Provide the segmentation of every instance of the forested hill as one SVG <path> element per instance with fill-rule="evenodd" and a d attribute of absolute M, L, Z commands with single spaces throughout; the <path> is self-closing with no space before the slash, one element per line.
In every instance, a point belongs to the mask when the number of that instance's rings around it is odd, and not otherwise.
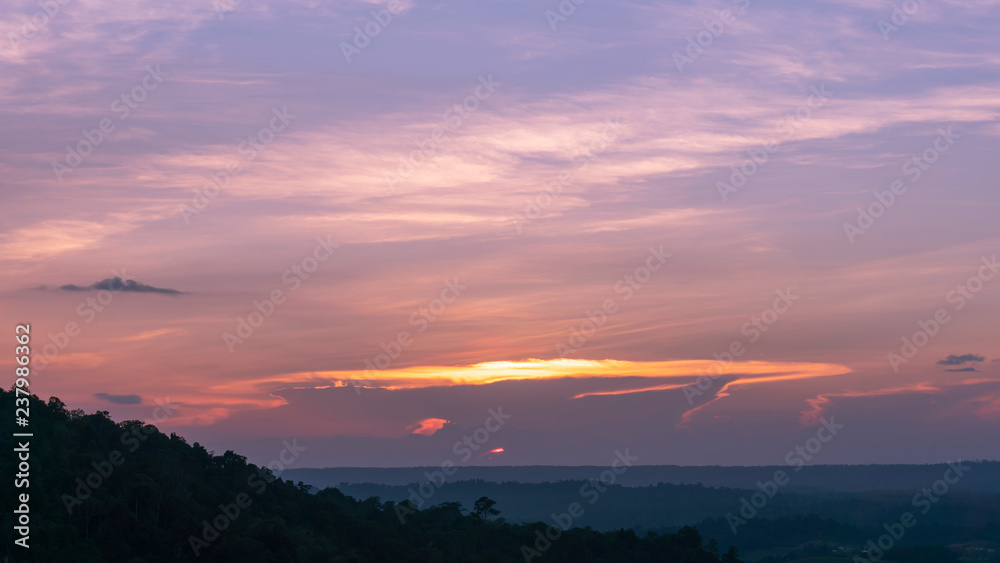
<path fill-rule="evenodd" d="M 564 531 L 547 523 L 512 525 L 502 521 L 503 506 L 484 498 L 469 508 L 451 502 L 417 511 L 409 504 L 382 503 L 378 499 L 356 500 L 333 488 L 309 495 L 307 486 L 275 478 L 270 471 L 247 463 L 245 458 L 230 451 L 218 456 L 173 434 L 168 436 L 139 421 L 113 422 L 106 411 L 88 415 L 78 410 L 68 410 L 59 399 L 30 399 L 30 428 L 14 428 L 15 393 L 0 390 L 0 404 L 6 419 L 0 439 L 4 480 L 2 518 L 5 561 L 101 563 L 203 562 L 335 562 L 339 563 L 452 562 L 623 562 L 736 563 L 734 551 L 721 556 L 714 545 L 704 546 L 698 531 L 688 527 L 675 534 L 650 534 L 641 538 L 631 531 L 600 532 L 572 527 Z M 26 449 L 14 439 L 29 440 L 30 469 L 21 488 L 15 488 L 15 448 Z M 25 541 L 15 529 L 22 494 L 28 494 L 28 535 Z M 12 438 L 12 432 L 31 431 L 31 438 Z M 31 546 L 26 549 L 14 543 L 15 537 Z"/>

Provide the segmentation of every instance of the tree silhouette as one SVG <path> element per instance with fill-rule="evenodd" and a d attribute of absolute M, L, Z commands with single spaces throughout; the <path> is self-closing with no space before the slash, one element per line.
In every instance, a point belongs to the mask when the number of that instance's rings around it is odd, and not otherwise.
<path fill-rule="evenodd" d="M 493 508 L 497 502 L 485 496 L 483 496 L 476 500 L 474 504 L 473 513 L 483 520 L 487 520 L 500 514 L 499 510 Z"/>

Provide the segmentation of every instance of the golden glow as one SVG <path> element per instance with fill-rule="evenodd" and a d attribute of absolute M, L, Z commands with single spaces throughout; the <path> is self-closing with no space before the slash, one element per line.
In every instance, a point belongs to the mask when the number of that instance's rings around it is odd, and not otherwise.
<path fill-rule="evenodd" d="M 613 394 L 675 388 L 694 382 L 694 378 L 711 373 L 721 376 L 740 376 L 740 382 L 765 382 L 816 377 L 849 373 L 852 369 L 835 364 L 748 361 L 731 363 L 726 365 L 714 360 L 694 360 L 639 362 L 613 360 L 529 359 L 522 361 L 506 361 L 486 362 L 464 366 L 421 366 L 373 371 L 368 370 L 294 373 L 282 376 L 271 382 L 334 382 L 335 386 L 359 385 L 392 390 L 461 385 L 482 385 L 511 380 L 536 380 L 566 378 L 609 378 L 630 377 L 653 378 L 684 378 L 684 384 L 651 387 L 647 385 L 637 389 L 582 394 L 578 396 Z M 258 385 L 262 381 L 241 383 L 243 385 Z"/>
<path fill-rule="evenodd" d="M 252 379 L 219 382 L 199 388 L 179 389 L 171 393 L 170 401 L 183 405 L 163 424 L 170 425 L 209 425 L 241 411 L 271 409 L 290 404 L 284 395 L 298 390 L 345 389 L 352 393 L 355 386 L 388 391 L 437 387 L 484 385 L 507 381 L 571 380 L 566 392 L 566 400 L 596 400 L 629 394 L 676 390 L 701 383 L 706 402 L 683 413 L 678 427 L 687 426 L 693 416 L 710 405 L 729 396 L 733 387 L 838 375 L 852 372 L 850 368 L 836 364 L 750 361 L 724 364 L 714 360 L 694 360 L 639 362 L 614 360 L 550 359 L 530 359 L 522 361 L 497 361 L 455 366 L 421 366 L 375 371 L 358 370 L 348 371 L 300 372 Z M 424 418 L 399 429 L 412 434 L 432 436 L 450 421 L 442 418 Z M 54 361 L 95 364 L 102 360 L 98 355 L 67 354 Z M 131 338 L 140 341 L 167 335 L 167 331 L 159 329 L 138 334 Z M 156 397 L 156 389 L 135 388 L 135 392 L 147 397 Z M 814 409 L 821 410 L 825 396 L 809 400 Z M 977 406 L 986 412 L 995 407 L 983 404 Z"/>

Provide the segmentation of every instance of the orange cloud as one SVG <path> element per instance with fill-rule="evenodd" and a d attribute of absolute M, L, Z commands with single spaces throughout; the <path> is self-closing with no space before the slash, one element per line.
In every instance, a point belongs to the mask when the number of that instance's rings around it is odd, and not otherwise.
<path fill-rule="evenodd" d="M 420 421 L 416 427 L 412 430 L 412 434 L 418 434 L 428 436 L 430 436 L 434 434 L 450 421 L 438 418 L 429 418 Z"/>

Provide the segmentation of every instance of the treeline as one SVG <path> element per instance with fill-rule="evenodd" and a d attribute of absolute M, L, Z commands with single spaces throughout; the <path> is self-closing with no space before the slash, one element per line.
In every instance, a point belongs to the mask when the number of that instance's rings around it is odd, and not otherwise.
<path fill-rule="evenodd" d="M 426 562 L 430 563 L 609 562 L 738 563 L 735 549 L 722 554 L 714 542 L 705 545 L 698 531 L 688 526 L 675 533 L 647 533 L 641 537 L 629 529 L 602 533 L 588 528 L 559 529 L 550 523 L 510 524 L 496 512 L 504 506 L 482 497 L 467 510 L 459 503 L 447 502 L 419 508 L 409 503 L 381 502 L 377 497 L 359 501 L 333 488 L 310 495 L 308 486 L 276 478 L 269 469 L 257 467 L 231 451 L 219 456 L 174 434 L 166 435 L 141 421 L 113 422 L 106 411 L 89 414 L 69 409 L 58 399 L 30 398 L 30 486 L 16 490 L 12 485 L 17 468 L 12 433 L 22 431 L 13 427 L 14 393 L 0 390 L 0 400 L 6 420 L 0 440 L 5 485 L 0 492 L 4 504 L 0 524 L 6 532 L 14 529 L 19 494 L 29 494 L 29 550 L 13 544 L 13 536 L 3 544 L 4 561 L 136 563 L 197 561 L 214 562 L 328 562 L 343 563 Z"/>
<path fill-rule="evenodd" d="M 830 558 L 837 554 L 844 559 L 851 559 L 863 549 L 870 540 L 878 541 L 888 531 L 882 526 L 854 526 L 816 515 L 785 518 L 752 520 L 739 529 L 739 535 L 734 538 L 729 523 L 723 518 L 711 519 L 698 523 L 698 528 L 705 538 L 715 541 L 735 544 L 747 560 L 759 563 L 776 563 L 793 562 L 819 556 Z M 993 563 L 1000 562 L 1000 523 L 990 523 L 983 525 L 959 521 L 949 524 L 916 525 L 880 558 L 881 563 L 949 563 L 959 561 L 959 552 L 965 552 L 969 547 L 980 546 L 984 556 L 975 560 Z M 993 549 L 992 556 L 985 557 L 989 549 Z M 668 528 L 653 531 L 672 531 Z"/>
<path fill-rule="evenodd" d="M 902 513 L 909 511 L 917 515 L 924 536 L 931 533 L 931 528 L 946 528 L 960 522 L 964 530 L 980 529 L 992 523 L 1000 523 L 1000 493 L 956 491 L 934 498 L 934 503 L 918 498 L 918 506 L 914 506 L 914 497 L 921 489 L 907 492 L 883 491 L 841 493 L 821 492 L 814 493 L 781 491 L 761 508 L 749 508 L 741 501 L 750 499 L 758 490 L 667 484 L 641 487 L 608 486 L 600 498 L 576 523 L 580 526 L 589 526 L 599 530 L 623 528 L 658 529 L 674 529 L 708 520 L 721 519 L 720 535 L 729 535 L 725 544 L 739 543 L 731 528 L 725 519 L 727 514 L 734 514 L 750 521 L 804 518 L 815 514 L 866 532 L 898 519 Z M 536 484 L 487 482 L 478 479 L 449 482 L 439 486 L 431 500 L 435 502 L 459 502 L 468 505 L 481 495 L 489 496 L 504 506 L 504 516 L 511 522 L 528 522 L 547 519 L 551 513 L 563 510 L 568 503 L 581 498 L 580 489 L 587 481 L 563 481 Z M 359 483 L 339 485 L 339 490 L 360 499 L 375 496 L 388 500 L 400 501 L 411 498 L 420 503 L 420 483 L 398 486 Z M 699 523 L 699 528 L 705 534 L 705 527 Z"/>

